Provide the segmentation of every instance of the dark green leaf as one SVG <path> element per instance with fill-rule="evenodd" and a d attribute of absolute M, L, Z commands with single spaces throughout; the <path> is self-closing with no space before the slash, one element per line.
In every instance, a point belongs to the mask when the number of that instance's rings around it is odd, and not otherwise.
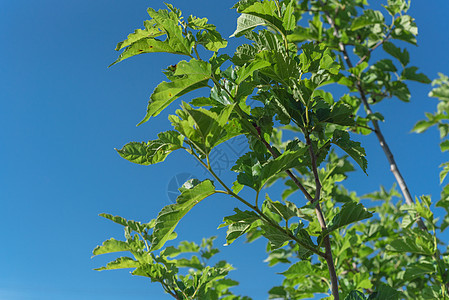
<path fill-rule="evenodd" d="M 346 296 L 344 300 L 366 300 L 366 299 L 365 295 L 361 292 L 356 290 L 353 290 Z"/>
<path fill-rule="evenodd" d="M 217 228 L 220 228 L 228 226 L 226 241 L 227 241 L 226 245 L 230 245 L 239 237 L 244 234 L 250 229 L 252 224 L 256 221 L 260 219 L 260 218 L 255 212 L 251 211 L 242 211 L 237 208 L 233 209 L 236 213 L 233 215 L 225 217 L 223 220 L 224 223 Z"/>
<path fill-rule="evenodd" d="M 333 139 L 330 141 L 334 144 L 338 146 L 353 158 L 366 174 L 367 165 L 367 161 L 365 157 L 366 155 L 365 150 L 361 146 L 360 142 L 355 142 L 350 140 L 349 133 L 345 131 L 339 130 L 335 130 L 333 134 Z"/>
<path fill-rule="evenodd" d="M 399 60 L 403 66 L 406 66 L 409 62 L 409 54 L 407 50 L 405 49 L 402 50 L 394 45 L 393 43 L 389 42 L 384 42 L 383 44 L 383 48 L 386 52 Z"/>
<path fill-rule="evenodd" d="M 403 79 L 408 80 L 416 81 L 418 82 L 425 83 L 427 84 L 431 82 L 430 80 L 425 74 L 421 73 L 417 73 L 415 72 L 419 69 L 416 67 L 408 67 L 404 69 L 401 75 Z"/>

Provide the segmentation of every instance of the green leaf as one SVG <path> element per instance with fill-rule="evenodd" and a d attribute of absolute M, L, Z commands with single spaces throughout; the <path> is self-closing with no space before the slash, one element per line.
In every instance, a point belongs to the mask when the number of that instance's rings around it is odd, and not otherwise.
<path fill-rule="evenodd" d="M 176 203 L 164 207 L 158 215 L 153 233 L 153 237 L 151 251 L 157 250 L 163 247 L 166 241 L 168 241 L 171 234 L 179 222 L 194 206 L 207 197 L 215 193 L 215 188 L 213 184 L 210 180 L 205 180 L 201 182 L 192 179 L 185 183 L 181 189 L 181 195 L 176 199 Z"/>
<path fill-rule="evenodd" d="M 109 270 L 121 269 L 130 268 L 138 268 L 140 265 L 140 263 L 128 257 L 120 257 L 115 260 L 116 261 L 109 262 L 106 266 L 94 269 L 94 270 L 98 271 Z"/>
<path fill-rule="evenodd" d="M 135 30 L 135 32 L 131 34 L 128 35 L 127 39 L 117 44 L 116 51 L 120 51 L 121 49 L 125 48 L 138 41 L 142 39 L 149 38 L 154 38 L 165 34 L 156 24 L 154 21 L 150 21 L 146 20 L 144 23 L 145 28 L 144 30 L 140 29 Z"/>
<path fill-rule="evenodd" d="M 389 42 L 384 42 L 383 45 L 383 49 L 389 54 L 394 57 L 398 59 L 403 66 L 405 66 L 409 63 L 409 59 L 410 59 L 408 51 L 405 48 L 402 50 L 394 45 L 393 43 Z"/>
<path fill-rule="evenodd" d="M 290 266 L 287 271 L 285 271 L 279 274 L 285 275 L 284 276 L 288 279 L 295 279 L 299 277 L 309 277 L 309 276 L 313 277 L 322 278 L 328 276 L 328 274 L 314 265 L 309 261 L 303 260 L 305 261 L 300 261 Z"/>
<path fill-rule="evenodd" d="M 221 143 L 231 138 L 240 134 L 240 128 L 236 122 L 231 120 L 228 124 L 230 115 L 234 108 L 235 104 L 225 106 L 218 114 L 213 111 L 202 108 L 195 109 L 183 102 L 182 109 L 176 111 L 181 118 L 181 119 L 177 116 L 170 116 L 169 118 L 176 130 L 180 132 L 204 154 L 209 154 L 212 148 Z"/>
<path fill-rule="evenodd" d="M 235 82 L 238 85 L 251 75 L 256 71 L 263 68 L 270 66 L 271 64 L 270 62 L 261 60 L 251 62 L 249 65 L 246 65 L 241 68 L 237 71 L 237 78 Z"/>
<path fill-rule="evenodd" d="M 182 28 L 178 24 L 179 18 L 175 13 L 164 10 L 155 11 L 154 9 L 148 7 L 148 13 L 153 19 L 145 24 L 152 27 L 147 28 L 143 31 L 136 31 L 123 42 L 117 45 L 118 50 L 125 48 L 123 52 L 119 56 L 117 60 L 110 65 L 111 66 L 123 60 L 136 55 L 146 53 L 163 52 L 190 56 L 192 47 L 192 44 L 182 34 Z M 159 31 L 167 35 L 166 40 L 162 41 L 155 38 L 161 35 L 158 31 Z"/>
<path fill-rule="evenodd" d="M 224 217 L 223 222 L 218 228 L 220 228 L 228 226 L 226 238 L 226 245 L 230 245 L 239 237 L 247 232 L 251 227 L 253 223 L 260 219 L 260 218 L 255 212 L 251 211 L 242 211 L 237 208 L 233 209 L 236 213 L 230 216 Z"/>
<path fill-rule="evenodd" d="M 167 131 L 158 134 L 159 139 L 151 141 L 145 143 L 131 142 L 125 145 L 122 149 L 118 150 L 116 149 L 120 156 L 126 159 L 131 162 L 142 165 L 149 165 L 164 161 L 167 156 L 173 151 L 182 148 L 183 142 L 184 137 L 176 131 Z"/>
<path fill-rule="evenodd" d="M 162 82 L 154 90 L 149 102 L 146 115 L 142 121 L 138 125 L 138 126 L 148 121 L 152 117 L 156 116 L 171 103 L 178 98 L 187 93 L 199 88 L 206 87 L 208 82 L 211 77 L 211 65 L 207 62 L 193 59 L 188 62 L 183 60 L 176 65 L 176 69 L 174 73 L 174 77 L 171 82 Z"/>
<path fill-rule="evenodd" d="M 283 24 L 283 20 L 279 19 L 277 12 L 276 4 L 272 1 L 266 1 L 262 2 L 257 2 L 239 11 L 243 14 L 237 19 L 237 28 L 235 32 L 230 37 L 238 37 L 255 28 L 258 26 L 265 26 L 281 33 L 286 34 L 286 30 Z M 291 26 L 290 25 L 287 21 L 287 25 Z"/>
<path fill-rule="evenodd" d="M 256 59 L 269 63 L 270 66 L 265 68 L 261 69 L 261 73 L 262 73 L 268 76 L 272 79 L 286 85 L 290 85 L 290 78 L 299 78 L 299 69 L 298 65 L 295 60 L 288 55 L 282 52 L 264 50 L 256 55 Z"/>
<path fill-rule="evenodd" d="M 96 247 L 93 251 L 93 255 L 95 256 L 97 255 L 110 253 L 117 252 L 130 251 L 131 247 L 127 242 L 116 240 L 112 237 L 111 239 L 104 241 L 102 245 Z"/>
<path fill-rule="evenodd" d="M 440 176 L 440 185 L 443 182 L 449 172 L 449 162 L 447 162 L 442 164 L 441 163 L 440 168 L 443 167 L 443 169 L 440 173 L 439 178 Z"/>
<path fill-rule="evenodd" d="M 365 295 L 361 292 L 356 290 L 353 290 L 346 296 L 344 300 L 366 300 L 366 299 Z"/>
<path fill-rule="evenodd" d="M 440 148 L 442 152 L 447 151 L 449 150 L 449 140 L 446 140 L 440 143 Z"/>
<path fill-rule="evenodd" d="M 151 226 L 148 225 L 150 224 L 143 224 L 140 222 L 135 221 L 131 220 L 126 220 L 126 219 L 119 216 L 114 216 L 109 214 L 103 213 L 98 215 L 102 217 L 103 217 L 123 226 L 127 226 L 133 230 L 137 232 L 142 233 Z"/>
<path fill-rule="evenodd" d="M 402 101 L 407 102 L 411 101 L 410 100 L 411 95 L 409 90 L 407 86 L 404 82 L 400 81 L 395 81 L 391 83 L 391 87 L 390 92 L 395 96 Z"/>
<path fill-rule="evenodd" d="M 277 214 L 283 218 L 284 220 L 288 220 L 294 217 L 302 217 L 302 215 L 296 205 L 291 202 L 286 201 L 285 200 L 286 204 L 284 204 L 278 201 L 273 201 L 269 198 L 268 194 L 266 194 L 266 198 L 263 205 L 265 205 L 270 212 Z"/>
<path fill-rule="evenodd" d="M 383 284 L 381 284 L 374 293 L 369 296 L 367 300 L 398 300 L 403 299 L 404 296 L 403 293 L 387 285 Z"/>
<path fill-rule="evenodd" d="M 257 191 L 260 191 L 270 178 L 279 173 L 302 164 L 301 158 L 307 150 L 307 146 L 303 148 L 300 148 L 295 151 L 286 151 L 281 155 L 275 159 L 272 159 L 262 165 L 259 162 L 256 155 L 252 152 L 248 152 L 237 160 L 236 165 L 231 169 L 234 171 L 239 172 L 237 179 L 239 183 L 250 187 Z"/>
<path fill-rule="evenodd" d="M 360 78 L 361 75 L 364 70 L 368 67 L 368 63 L 364 61 L 365 62 L 363 62 L 357 66 L 349 69 L 349 72 L 356 76 L 356 77 Z"/>
<path fill-rule="evenodd" d="M 359 221 L 372 217 L 373 215 L 371 212 L 367 211 L 365 207 L 360 203 L 352 202 L 346 202 L 341 209 L 340 213 L 337 213 L 329 224 L 326 234 L 331 232 L 340 228 Z"/>
<path fill-rule="evenodd" d="M 286 31 L 290 31 L 295 29 L 296 25 L 296 20 L 294 12 L 295 12 L 294 1 L 290 1 L 290 2 L 285 9 L 285 10 L 283 13 L 283 17 L 282 24 L 283 22 L 283 27 Z"/>
<path fill-rule="evenodd" d="M 211 24 L 207 24 L 208 18 L 198 18 L 193 16 L 189 16 L 187 26 L 195 30 L 199 30 L 196 36 L 197 42 L 202 45 L 208 50 L 216 52 L 216 51 L 227 46 L 227 40 L 223 39 L 219 32 L 216 30 L 216 26 Z"/>
<path fill-rule="evenodd" d="M 366 9 L 362 15 L 354 19 L 351 26 L 351 30 L 356 30 L 362 28 L 366 26 L 377 24 L 383 24 L 384 22 L 384 17 L 380 11 L 376 11 L 368 9 Z"/>
<path fill-rule="evenodd" d="M 434 122 L 429 121 L 425 120 L 420 120 L 422 121 L 418 121 L 414 126 L 412 130 L 413 131 L 417 133 L 421 133 L 425 131 L 430 128 L 430 127 L 434 125 Z"/>
<path fill-rule="evenodd" d="M 419 232 L 414 232 L 412 228 L 411 230 L 404 230 L 404 235 L 392 241 L 387 245 L 386 250 L 394 252 L 398 252 L 402 253 L 406 252 L 411 253 L 426 255 L 430 256 L 434 254 L 435 250 L 434 247 L 434 243 L 429 233 L 424 232 L 419 229 L 418 228 Z"/>
<path fill-rule="evenodd" d="M 333 134 L 333 138 L 331 142 L 339 147 L 353 158 L 366 174 L 367 165 L 367 161 L 365 157 L 366 155 L 365 150 L 361 146 L 360 142 L 355 142 L 350 140 L 349 133 L 345 131 L 339 130 L 335 130 Z"/>
<path fill-rule="evenodd" d="M 291 237 L 285 233 L 285 232 L 271 226 L 271 225 L 266 224 L 261 226 L 261 228 L 263 231 L 262 235 L 269 240 L 271 246 L 271 250 L 273 250 L 281 247 L 285 245 L 290 239 L 291 241 Z"/>
<path fill-rule="evenodd" d="M 408 67 L 404 69 L 401 75 L 402 78 L 406 80 L 410 80 L 415 81 L 422 83 L 428 84 L 432 82 L 430 80 L 425 74 L 421 73 L 417 73 L 415 72 L 419 69 L 416 67 Z"/>
<path fill-rule="evenodd" d="M 406 280 L 410 280 L 410 281 L 416 278 L 421 278 L 425 276 L 426 274 L 430 274 L 435 273 L 435 266 L 432 262 L 424 260 L 421 260 L 421 261 L 407 265 L 405 270 L 404 279 Z"/>

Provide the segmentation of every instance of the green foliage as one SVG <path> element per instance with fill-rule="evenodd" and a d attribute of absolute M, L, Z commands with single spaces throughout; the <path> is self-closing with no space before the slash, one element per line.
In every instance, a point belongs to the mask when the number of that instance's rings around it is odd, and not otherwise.
<path fill-rule="evenodd" d="M 237 238 L 245 236 L 248 243 L 262 237 L 266 242 L 268 266 L 286 264 L 282 284 L 268 290 L 268 299 L 303 299 L 325 294 L 331 299 L 448 299 L 449 279 L 449 262 L 436 233 L 449 228 L 449 185 L 445 186 L 436 205 L 447 212 L 442 220 L 435 218 L 430 195 L 403 204 L 394 185 L 389 191 L 384 188 L 361 197 L 342 185 L 354 168 L 347 157 L 356 162 L 366 174 L 368 167 L 365 150 L 359 141 L 361 135 L 376 134 L 382 136 L 378 122 L 389 122 L 373 107 L 383 99 L 395 97 L 408 103 L 411 97 L 408 80 L 426 84 L 431 81 L 414 66 L 409 66 L 411 57 L 408 50 L 397 45 L 396 40 L 416 44 L 417 27 L 408 11 L 410 3 L 404 0 L 387 0 L 382 11 L 367 9 L 368 0 L 320 1 L 241 0 L 233 6 L 240 14 L 233 37 L 245 36 L 249 43 L 238 46 L 233 55 L 217 54 L 227 43 L 208 19 L 189 16 L 186 21 L 179 10 L 166 3 L 168 10 L 148 10 L 151 20 L 144 22 L 145 29 L 138 29 L 115 48 L 122 52 L 113 64 L 140 53 L 163 52 L 188 56 L 189 60 L 178 61 L 163 71 L 169 81 L 158 84 L 150 98 L 146 115 L 139 125 L 158 115 L 176 99 L 185 96 L 180 108 L 170 118 L 172 129 L 158 134 L 158 138 L 145 143 L 132 142 L 117 151 L 123 158 L 140 165 L 151 165 L 163 161 L 173 150 L 184 150 L 208 171 L 211 179 L 187 181 L 181 188 L 176 203 L 165 206 L 153 221 L 142 223 L 106 214 L 100 215 L 125 227 L 125 241 L 110 239 L 94 249 L 93 255 L 127 252 L 133 256 L 121 256 L 96 270 L 133 269 L 132 274 L 146 277 L 161 284 L 165 292 L 177 299 L 250 299 L 232 294 L 230 289 L 239 283 L 226 277 L 233 266 L 223 260 L 208 266 L 208 261 L 220 251 L 212 246 L 213 239 L 204 239 L 201 245 L 185 241 L 176 246 L 166 244 L 177 237 L 174 229 L 195 205 L 216 193 L 229 196 L 246 208 L 236 207 L 230 216 L 223 215 L 223 222 L 218 228 L 226 228 L 226 245 L 232 245 Z M 436 114 L 426 113 L 427 120 L 419 121 L 412 130 L 421 133 L 435 125 L 440 131 L 442 152 L 448 150 L 449 78 L 441 74 L 429 96 L 439 99 Z M 211 162 L 212 149 L 239 135 L 246 136 L 249 151 L 238 158 L 231 170 L 238 174 L 232 185 L 216 174 Z M 269 188 L 279 180 L 286 185 L 279 199 L 259 199 L 263 188 Z M 338 99 L 326 89 L 330 85 L 340 85 L 348 91 Z M 187 93 L 200 88 L 210 93 L 190 100 Z M 441 183 L 449 172 L 449 162 L 442 164 Z M 198 51 L 200 44 L 211 57 L 202 60 Z M 379 139 L 388 158 L 393 157 L 384 140 Z M 370 54 L 383 49 L 384 53 L 376 62 Z M 249 188 L 256 195 L 253 199 L 241 190 Z M 296 136 L 286 140 L 283 132 L 288 130 Z M 302 196 L 300 200 L 292 197 L 298 190 Z M 399 180 L 403 194 L 407 197 L 403 182 Z M 392 170 L 397 169 L 396 163 L 390 161 Z M 297 22 L 307 15 L 307 22 Z M 393 20 L 386 24 L 387 14 Z"/>

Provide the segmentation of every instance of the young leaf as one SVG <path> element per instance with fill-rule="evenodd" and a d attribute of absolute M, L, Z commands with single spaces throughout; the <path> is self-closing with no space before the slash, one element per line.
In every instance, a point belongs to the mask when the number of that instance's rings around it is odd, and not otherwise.
<path fill-rule="evenodd" d="M 122 149 L 118 150 L 116 149 L 120 156 L 126 159 L 131 162 L 142 165 L 149 165 L 164 161 L 167 156 L 173 151 L 182 148 L 183 142 L 184 137 L 176 131 L 166 131 L 158 134 L 159 139 L 151 141 L 145 143 L 131 142 L 125 145 Z"/>
<path fill-rule="evenodd" d="M 366 174 L 367 165 L 367 161 L 365 157 L 366 155 L 365 150 L 361 147 L 360 142 L 355 142 L 350 140 L 349 133 L 345 131 L 339 130 L 335 130 L 333 134 L 333 139 L 330 141 L 334 144 L 338 146 L 353 158 Z"/>
<path fill-rule="evenodd" d="M 155 10 L 149 7 L 148 12 L 153 19 L 145 25 L 154 26 L 149 28 L 144 31 L 137 31 L 126 40 L 120 44 L 116 45 L 118 50 L 125 48 L 125 49 L 119 56 L 117 60 L 110 65 L 111 66 L 123 60 L 133 56 L 145 53 L 163 52 L 190 56 L 192 47 L 192 44 L 182 34 L 182 28 L 178 25 L 179 17 L 175 15 L 175 13 L 164 10 L 155 11 Z M 163 42 L 155 38 L 156 37 L 162 35 L 157 32 L 159 31 L 168 36 Z M 148 35 L 145 37 L 142 35 Z"/>
<path fill-rule="evenodd" d="M 140 222 L 135 221 L 131 220 L 126 220 L 126 219 L 119 216 L 114 216 L 109 214 L 103 213 L 100 216 L 110 220 L 118 224 L 125 226 L 127 226 L 136 232 L 142 233 L 143 232 L 149 227 L 148 224 L 143 224 Z"/>
<path fill-rule="evenodd" d="M 111 239 L 104 241 L 102 245 L 96 247 L 93 251 L 93 255 L 95 256 L 97 255 L 110 253 L 117 252 L 130 251 L 131 247 L 127 242 L 116 240 L 112 237 Z"/>
<path fill-rule="evenodd" d="M 176 69 L 174 73 L 174 77 L 171 82 L 162 82 L 154 90 L 149 102 L 146 115 L 142 121 L 138 125 L 138 126 L 148 121 L 150 117 L 156 116 L 171 103 L 178 98 L 187 93 L 199 88 L 206 87 L 208 82 L 212 75 L 211 65 L 206 62 L 193 59 L 188 62 L 183 60 L 176 65 Z"/>
<path fill-rule="evenodd" d="M 139 262 L 131 258 L 127 257 L 120 257 L 115 260 L 116 261 L 109 262 L 106 266 L 94 269 L 94 270 L 98 271 L 109 270 L 121 269 L 130 268 L 137 268 L 141 265 L 140 264 Z"/>
<path fill-rule="evenodd" d="M 215 193 L 215 188 L 213 184 L 210 180 L 205 180 L 201 182 L 197 180 L 190 180 L 180 189 L 181 193 L 176 200 L 177 202 L 174 204 L 169 205 L 163 208 L 156 218 L 156 222 L 153 233 L 152 245 L 150 250 L 154 251 L 162 248 L 179 222 L 194 206 L 207 197 Z"/>
<path fill-rule="evenodd" d="M 276 12 L 277 12 L 276 4 L 272 1 L 267 1 L 262 2 L 256 2 L 253 4 L 244 8 L 243 10 L 239 10 L 242 14 L 237 21 L 237 28 L 235 32 L 230 37 L 237 37 L 242 35 L 246 32 L 253 29 L 258 26 L 266 26 L 279 32 L 285 35 L 287 30 L 284 27 L 283 20 L 280 20 Z M 286 24 L 289 26 L 291 25 L 288 21 Z"/>

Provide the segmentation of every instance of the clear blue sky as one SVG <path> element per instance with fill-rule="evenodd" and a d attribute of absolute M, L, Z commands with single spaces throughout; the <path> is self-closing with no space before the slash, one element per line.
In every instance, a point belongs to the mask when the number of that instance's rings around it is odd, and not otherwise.
<path fill-rule="evenodd" d="M 103 212 L 143 221 L 154 218 L 162 207 L 170 203 L 167 191 L 170 180 L 177 174 L 188 173 L 204 179 L 204 171 L 183 153 L 175 153 L 163 164 L 147 167 L 132 164 L 119 157 L 114 150 L 129 141 L 147 141 L 169 126 L 166 113 L 139 128 L 134 127 L 144 115 L 149 94 L 163 78 L 162 69 L 177 61 L 178 57 L 160 54 L 140 56 L 106 69 L 116 58 L 115 45 L 147 19 L 146 7 L 162 8 L 162 1 L 87 0 L 67 1 L 45 0 L 37 1 L 15 0 L 0 3 L 0 36 L 3 45 L 0 49 L 0 212 L 1 239 L 0 256 L 0 300 L 47 299 L 172 299 L 163 294 L 161 287 L 142 278 L 133 277 L 126 271 L 97 272 L 92 269 L 112 260 L 114 256 L 91 258 L 91 250 L 105 239 L 123 237 L 122 228 L 97 216 Z M 422 135 L 411 134 L 410 130 L 416 121 L 423 118 L 424 111 L 434 112 L 436 101 L 426 97 L 430 86 L 411 84 L 412 102 L 405 104 L 396 99 L 388 100 L 375 107 L 383 113 L 390 126 L 382 126 L 413 195 L 432 194 L 435 200 L 439 197 L 438 165 L 449 158 L 440 154 L 438 133 L 434 130 Z M 445 0 L 414 1 L 411 13 L 416 19 L 419 29 L 419 47 L 409 47 L 412 64 L 416 65 L 433 80 L 439 72 L 449 73 L 449 20 L 447 16 L 449 2 Z M 238 270 L 231 273 L 231 277 L 242 283 L 237 292 L 251 296 L 255 299 L 264 299 L 268 288 L 280 283 L 282 278 L 273 274 L 282 269 L 270 269 L 262 262 L 265 257 L 263 240 L 250 245 L 238 241 L 230 247 L 221 247 L 220 258 L 227 258 Z M 224 213 L 231 214 L 235 202 L 230 198 L 215 196 L 194 209 L 183 221 L 178 231 L 179 239 L 200 242 L 202 236 L 220 235 L 216 244 L 223 245 L 225 230 L 216 230 Z M 381 183 L 389 188 L 394 181 L 383 154 L 374 136 L 359 138 L 368 151 L 369 178 L 359 172 L 352 175 L 348 184 L 360 194 L 376 190 Z M 234 31 L 237 14 L 229 9 L 235 1 L 178 1 L 171 1 L 187 15 L 207 16 L 226 37 Z M 234 49 L 240 40 L 230 39 L 229 49 Z M 233 157 L 231 149 L 223 148 L 229 158 Z M 232 150 L 241 151 L 236 144 Z"/>

